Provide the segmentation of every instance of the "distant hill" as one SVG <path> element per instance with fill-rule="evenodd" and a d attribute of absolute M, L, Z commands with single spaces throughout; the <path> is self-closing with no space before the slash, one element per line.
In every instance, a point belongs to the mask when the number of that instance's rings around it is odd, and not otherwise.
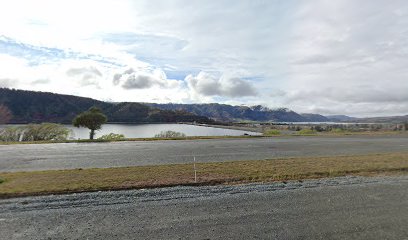
<path fill-rule="evenodd" d="M 181 110 L 208 117 L 218 121 L 256 121 L 287 122 L 321 122 L 328 121 L 328 119 L 321 115 L 315 114 L 299 114 L 286 108 L 272 109 L 259 105 L 250 107 L 244 106 L 232 106 L 230 105 L 213 103 L 209 104 L 168 104 L 144 103 L 149 106 L 160 109 L 171 110 Z"/>
<path fill-rule="evenodd" d="M 354 120 L 350 120 L 359 123 L 408 123 L 408 115 L 404 115 L 406 116 L 391 116 L 379 117 L 361 118 L 355 118 Z"/>
<path fill-rule="evenodd" d="M 403 123 L 408 122 L 408 115 L 402 116 L 393 116 L 375 117 L 359 118 L 351 117 L 344 115 L 332 115 L 330 116 L 326 116 L 330 121 L 335 122 L 345 122 L 366 123 Z"/>
<path fill-rule="evenodd" d="M 305 123 L 306 122 L 327 122 L 331 121 L 331 120 L 324 116 L 319 114 L 312 114 L 304 113 L 300 115 L 306 119 Z"/>
<path fill-rule="evenodd" d="M 351 117 L 344 115 L 328 115 L 330 116 L 325 116 L 325 117 L 330 120 L 328 121 L 337 122 L 350 121 L 354 121 L 358 118 L 352 117 Z"/>
<path fill-rule="evenodd" d="M 125 103 L 110 103 L 88 98 L 44 92 L 29 91 L 0 88 L 0 105 L 5 106 L 11 114 L 11 119 L 7 122 L 12 123 L 54 122 L 61 123 L 71 123 L 72 119 L 79 113 L 88 109 L 93 106 L 100 107 L 108 117 L 109 122 L 139 123 L 144 122 L 148 123 L 161 122 L 191 122 L 210 123 L 214 121 L 206 117 L 200 116 L 184 111 L 172 111 L 155 109 L 139 103 L 123 102 Z"/>

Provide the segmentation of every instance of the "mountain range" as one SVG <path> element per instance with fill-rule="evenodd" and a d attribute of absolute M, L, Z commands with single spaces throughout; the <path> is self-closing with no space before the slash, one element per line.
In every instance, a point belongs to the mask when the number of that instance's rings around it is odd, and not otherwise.
<path fill-rule="evenodd" d="M 197 115 L 205 116 L 217 121 L 226 122 L 248 121 L 271 122 L 328 122 L 330 119 L 318 114 L 300 114 L 285 108 L 272 109 L 259 105 L 249 107 L 247 106 L 234 106 L 223 104 L 214 103 L 206 104 L 173 104 L 171 103 L 167 104 L 147 103 L 143 103 L 151 107 L 166 110 L 175 110 L 191 112 Z"/>
<path fill-rule="evenodd" d="M 99 107 L 107 116 L 109 122 L 132 123 L 184 122 L 212 123 L 216 122 L 240 122 L 244 121 L 265 122 L 358 122 L 362 123 L 371 122 L 392 122 L 396 123 L 408 121 L 408 116 L 381 117 L 371 118 L 355 118 L 343 115 L 324 116 L 319 114 L 314 114 L 306 113 L 300 114 L 286 108 L 271 109 L 260 105 L 252 106 L 235 106 L 215 103 L 203 104 L 176 104 L 170 103 L 166 104 L 125 102 L 115 103 L 100 101 L 90 98 L 44 92 L 40 92 L 20 90 L 4 88 L 0 88 L 0 122 L 17 123 L 47 122 L 70 123 L 73 118 L 79 113 L 88 109 L 93 106 Z"/>

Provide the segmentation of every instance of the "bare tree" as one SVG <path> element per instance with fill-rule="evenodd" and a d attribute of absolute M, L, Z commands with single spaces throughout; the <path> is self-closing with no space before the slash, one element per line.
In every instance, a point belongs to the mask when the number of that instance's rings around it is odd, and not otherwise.
<path fill-rule="evenodd" d="M 12 116 L 12 114 L 8 107 L 2 104 L 0 106 L 0 124 L 4 124 L 9 122 L 11 120 Z"/>

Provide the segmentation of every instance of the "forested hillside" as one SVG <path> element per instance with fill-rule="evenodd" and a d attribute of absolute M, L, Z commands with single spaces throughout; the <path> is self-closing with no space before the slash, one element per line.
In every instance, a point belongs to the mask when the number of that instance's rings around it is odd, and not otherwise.
<path fill-rule="evenodd" d="M 184 111 L 172 111 L 155 109 L 139 103 L 132 103 L 128 102 L 120 103 L 109 103 L 88 98 L 44 92 L 39 92 L 9 89 L 5 88 L 0 88 L 0 122 L 17 123 L 48 122 L 67 123 L 71 123 L 72 119 L 79 113 L 88 109 L 93 106 L 99 107 L 107 116 L 109 122 L 139 123 L 144 122 L 191 122 L 210 123 L 212 121 L 206 117 L 200 116 Z"/>

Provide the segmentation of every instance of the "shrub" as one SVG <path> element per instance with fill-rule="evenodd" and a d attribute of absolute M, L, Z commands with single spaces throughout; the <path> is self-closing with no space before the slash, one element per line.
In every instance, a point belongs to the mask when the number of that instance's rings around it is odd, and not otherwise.
<path fill-rule="evenodd" d="M 270 130 L 266 130 L 263 134 L 263 135 L 268 136 L 272 136 L 279 135 L 281 134 L 279 130 L 275 129 L 268 129 Z"/>
<path fill-rule="evenodd" d="M 4 129 L 0 130 L 0 141 L 12 142 L 23 141 L 37 141 L 62 140 L 66 140 L 71 132 L 70 130 L 59 124 L 51 123 L 43 123 L 41 124 L 30 124 L 26 126 L 12 127 L 8 127 Z"/>
<path fill-rule="evenodd" d="M 1 178 L 0 179 L 0 184 L 5 182 L 5 180 Z"/>
<path fill-rule="evenodd" d="M 98 140 L 121 140 L 125 139 L 125 136 L 122 134 L 109 133 L 109 134 L 104 135 L 98 138 Z"/>
<path fill-rule="evenodd" d="M 39 124 L 30 124 L 24 127 L 24 132 L 22 141 L 44 141 L 55 140 L 59 141 L 67 139 L 70 133 L 70 130 L 63 126 L 59 124 L 53 123 L 43 123 Z"/>
<path fill-rule="evenodd" d="M 15 142 L 19 141 L 22 137 L 24 132 L 24 127 L 7 127 L 5 128 L 0 130 L 0 141 L 11 142 Z"/>
<path fill-rule="evenodd" d="M 331 132 L 336 133 L 341 133 L 345 132 L 343 129 L 339 128 L 335 128 L 331 130 Z"/>
<path fill-rule="evenodd" d="M 322 132 L 326 130 L 326 129 L 321 126 L 317 125 L 315 127 L 314 125 L 314 130 L 318 132 Z"/>
<path fill-rule="evenodd" d="M 309 129 L 303 129 L 298 132 L 298 133 L 302 135 L 316 134 L 316 131 Z"/>
<path fill-rule="evenodd" d="M 186 135 L 184 133 L 172 131 L 164 131 L 160 132 L 161 133 L 155 135 L 155 138 L 177 138 L 186 137 Z"/>

